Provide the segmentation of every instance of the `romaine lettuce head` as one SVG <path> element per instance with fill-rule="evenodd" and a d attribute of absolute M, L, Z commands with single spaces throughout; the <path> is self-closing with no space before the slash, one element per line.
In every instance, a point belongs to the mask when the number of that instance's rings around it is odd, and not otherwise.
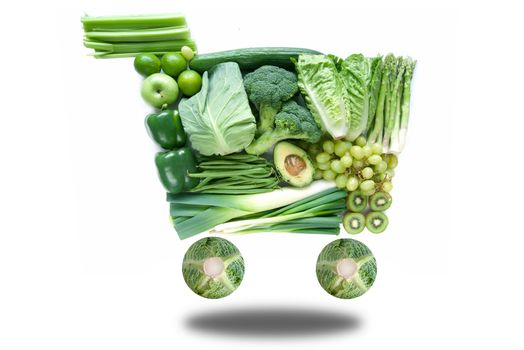
<path fill-rule="evenodd" d="M 368 116 L 369 112 L 373 69 L 373 59 L 364 57 L 362 54 L 353 54 L 340 63 L 340 74 L 350 96 L 349 101 L 350 111 L 348 118 L 349 129 L 347 135 L 348 140 L 353 141 L 359 136 L 366 131 Z"/>
<path fill-rule="evenodd" d="M 307 106 L 319 125 L 335 139 L 344 138 L 348 131 L 347 119 L 350 113 L 348 92 L 338 73 L 335 63 L 331 57 L 320 55 L 314 55 L 305 54 L 299 55 L 298 60 L 294 61 L 298 77 L 298 84 Z"/>
<path fill-rule="evenodd" d="M 233 62 L 218 64 L 205 73 L 204 72 L 201 91 L 190 98 L 180 102 L 179 111 L 184 129 L 189 136 L 193 148 L 204 155 L 225 155 L 241 151 L 250 144 L 254 137 L 256 129 L 256 123 L 255 118 L 251 111 L 238 64 Z"/>

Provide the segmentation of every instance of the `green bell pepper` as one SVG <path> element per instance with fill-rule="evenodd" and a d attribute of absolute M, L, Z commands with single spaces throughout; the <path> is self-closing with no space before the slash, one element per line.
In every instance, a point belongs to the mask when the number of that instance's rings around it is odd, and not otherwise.
<path fill-rule="evenodd" d="M 166 109 L 158 113 L 149 114 L 146 118 L 146 127 L 151 138 L 164 149 L 170 150 L 185 146 L 187 138 L 187 136 L 183 128 L 180 116 L 177 110 Z"/>
<path fill-rule="evenodd" d="M 193 153 L 189 147 L 184 147 L 180 149 L 157 153 L 155 160 L 160 180 L 164 187 L 167 191 L 174 194 L 190 190 L 199 183 L 199 179 L 187 176 L 189 172 L 193 173 L 197 172 L 196 162 Z"/>

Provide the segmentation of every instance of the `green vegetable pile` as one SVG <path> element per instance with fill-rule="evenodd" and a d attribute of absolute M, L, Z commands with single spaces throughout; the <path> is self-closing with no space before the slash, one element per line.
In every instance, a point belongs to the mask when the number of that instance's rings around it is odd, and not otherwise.
<path fill-rule="evenodd" d="M 278 232 L 338 235 L 341 227 L 352 236 L 366 230 L 376 234 L 386 230 L 390 221 L 385 213 L 392 203 L 392 182 L 400 155 L 405 146 L 410 112 L 411 86 L 416 62 L 409 57 L 349 55 L 346 59 L 304 48 L 250 48 L 195 55 L 196 45 L 190 38 L 185 18 L 180 15 L 119 17 L 83 17 L 84 45 L 95 49 L 95 57 L 134 57 L 134 70 L 144 77 L 140 96 L 155 110 L 146 117 L 146 130 L 159 148 L 155 162 L 160 181 L 167 193 L 172 223 L 181 240 L 206 232 L 213 234 L 242 234 L 262 232 Z M 200 240 L 190 247 L 184 259 L 184 277 L 189 287 L 199 295 L 209 298 L 220 298 L 232 292 L 242 280 L 244 270 L 243 261 L 236 247 L 225 240 L 213 237 Z M 325 247 L 317 261 L 317 277 L 324 290 L 339 298 L 354 298 L 366 292 L 372 285 L 376 274 L 376 262 L 368 247 L 354 240 L 341 238 Z"/>

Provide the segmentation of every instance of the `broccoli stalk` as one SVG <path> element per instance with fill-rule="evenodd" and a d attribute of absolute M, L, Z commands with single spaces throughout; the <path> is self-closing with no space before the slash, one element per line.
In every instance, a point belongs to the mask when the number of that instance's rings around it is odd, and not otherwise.
<path fill-rule="evenodd" d="M 282 103 L 290 99 L 297 93 L 298 89 L 296 74 L 275 66 L 266 65 L 259 68 L 253 72 L 247 74 L 244 78 L 244 86 L 250 101 L 255 105 L 259 112 L 259 120 L 258 133 L 261 134 L 273 128 L 276 115 L 282 107 Z"/>
<path fill-rule="evenodd" d="M 269 150 L 277 142 L 287 139 L 298 139 L 313 143 L 318 142 L 322 133 L 320 128 L 307 108 L 300 106 L 294 101 L 289 101 L 284 103 L 280 112 L 276 114 L 274 123 L 276 127 L 266 131 L 257 139 L 252 142 L 246 149 L 246 153 L 259 155 Z"/>
<path fill-rule="evenodd" d="M 257 129 L 258 133 L 263 133 L 270 130 L 274 128 L 275 117 L 279 110 L 281 109 L 282 105 L 281 103 L 272 104 L 268 103 L 260 103 L 258 108 L 259 112 L 259 121 Z"/>

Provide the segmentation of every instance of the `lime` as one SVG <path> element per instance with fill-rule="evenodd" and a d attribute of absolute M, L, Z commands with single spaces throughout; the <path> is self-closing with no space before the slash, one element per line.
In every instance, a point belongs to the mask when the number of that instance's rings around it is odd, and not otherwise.
<path fill-rule="evenodd" d="M 134 67 L 136 71 L 140 74 L 144 76 L 148 76 L 152 74 L 160 72 L 161 63 L 159 58 L 153 54 L 140 54 L 135 57 L 134 62 Z"/>
<path fill-rule="evenodd" d="M 168 52 L 162 56 L 161 65 L 164 72 L 165 73 L 175 78 L 183 71 L 187 68 L 187 63 L 183 56 L 179 53 L 173 52 Z"/>
<path fill-rule="evenodd" d="M 191 96 L 195 94 L 200 91 L 202 83 L 202 79 L 199 73 L 193 70 L 186 70 L 179 75 L 178 80 L 179 87 L 183 94 L 187 96 Z"/>

